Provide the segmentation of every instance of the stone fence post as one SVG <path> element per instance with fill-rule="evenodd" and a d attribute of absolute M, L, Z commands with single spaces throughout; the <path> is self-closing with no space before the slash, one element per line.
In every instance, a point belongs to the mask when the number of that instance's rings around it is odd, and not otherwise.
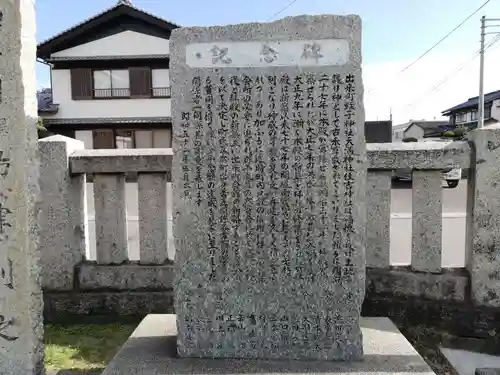
<path fill-rule="evenodd" d="M 471 277 L 471 294 L 472 300 L 475 304 L 496 307 L 500 307 L 500 125 L 492 125 L 472 131 L 469 135 L 469 139 L 473 147 L 470 174 L 468 183 L 467 208 L 468 219 L 466 248 L 468 252 L 468 267 Z"/>
<path fill-rule="evenodd" d="M 84 143 L 74 139 L 57 135 L 39 140 L 40 162 L 40 183 L 42 203 L 41 208 L 40 223 L 41 229 L 40 242 L 42 285 L 44 289 L 61 291 L 73 289 L 74 275 L 74 267 L 81 262 L 85 255 L 88 235 L 85 189 L 85 175 L 70 176 L 69 165 L 69 155 L 77 150 L 84 149 Z"/>

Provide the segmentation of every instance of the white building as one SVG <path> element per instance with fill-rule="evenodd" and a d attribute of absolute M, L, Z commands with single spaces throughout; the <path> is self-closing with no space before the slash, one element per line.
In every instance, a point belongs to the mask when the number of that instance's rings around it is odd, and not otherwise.
<path fill-rule="evenodd" d="M 466 128 L 473 129 L 477 127 L 478 119 L 478 109 L 479 99 L 477 95 L 468 99 L 467 101 L 450 108 L 442 112 L 442 115 L 449 117 L 449 121 L 450 125 L 466 127 Z M 492 124 L 500 121 L 500 90 L 491 92 L 484 95 L 484 124 Z"/>
<path fill-rule="evenodd" d="M 392 131 L 392 142 L 402 142 L 406 138 L 413 138 L 420 139 L 432 137 L 439 137 L 443 132 L 447 130 L 448 125 L 448 121 L 431 121 L 417 120 L 419 121 L 410 120 L 409 122 L 402 124 L 393 126 Z"/>
<path fill-rule="evenodd" d="M 122 0 L 113 7 L 39 44 L 37 54 L 38 60 L 49 65 L 51 70 L 52 105 L 39 111 L 45 126 L 50 132 L 68 136 L 84 141 L 86 148 L 134 148 L 171 147 L 171 109 L 169 67 L 169 38 L 172 30 L 179 26 L 138 9 Z"/>

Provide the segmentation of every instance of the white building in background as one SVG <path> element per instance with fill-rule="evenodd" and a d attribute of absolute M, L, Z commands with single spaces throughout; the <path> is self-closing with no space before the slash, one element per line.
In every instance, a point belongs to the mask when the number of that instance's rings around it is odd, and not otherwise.
<path fill-rule="evenodd" d="M 171 147 L 171 109 L 169 67 L 169 40 L 171 31 L 179 26 L 138 9 L 126 1 L 119 1 L 115 6 L 69 29 L 38 45 L 37 56 L 39 61 L 51 66 L 52 103 L 44 108 L 39 108 L 39 114 L 43 118 L 45 127 L 51 132 L 82 140 L 87 148 L 136 148 Z"/>
<path fill-rule="evenodd" d="M 392 131 L 392 142 L 402 142 L 406 138 L 413 138 L 420 139 L 432 137 L 439 137 L 443 132 L 447 130 L 448 122 L 446 121 L 440 121 L 410 120 L 409 122 L 399 125 L 393 126 Z"/>
<path fill-rule="evenodd" d="M 442 115 L 449 117 L 449 124 L 454 126 L 465 127 L 469 129 L 473 129 L 477 127 L 478 119 L 478 109 L 479 99 L 477 95 L 468 99 L 467 101 L 454 106 L 442 112 Z M 500 122 L 500 90 L 491 92 L 484 95 L 484 121 L 485 125 L 489 125 Z"/>

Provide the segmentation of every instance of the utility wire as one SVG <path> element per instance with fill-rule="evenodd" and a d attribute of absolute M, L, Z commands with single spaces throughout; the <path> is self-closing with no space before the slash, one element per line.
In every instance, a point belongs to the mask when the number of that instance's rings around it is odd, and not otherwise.
<path fill-rule="evenodd" d="M 477 9 L 467 17 L 461 22 L 453 29 L 443 37 L 440 40 L 427 50 L 415 60 L 400 71 L 400 73 L 403 73 L 419 61 L 439 45 L 457 30 L 471 18 L 489 3 L 492 0 L 488 0 L 484 3 Z"/>
<path fill-rule="evenodd" d="M 461 71 L 479 56 L 481 50 L 479 50 L 474 53 L 470 59 L 464 62 L 454 71 L 446 76 L 429 90 L 423 94 L 420 98 L 409 104 L 408 103 L 408 107 L 411 107 L 418 102 L 423 98 L 428 96 L 430 94 L 435 91 L 452 77 L 457 74 Z M 491 47 L 499 41 L 500 41 L 500 35 L 497 35 L 484 49 L 485 52 Z"/>
<path fill-rule="evenodd" d="M 487 5 L 491 0 L 487 0 L 478 8 L 457 25 L 456 27 L 449 32 L 436 43 L 428 49 L 412 62 L 397 73 L 398 74 L 404 73 L 404 72 L 414 65 L 428 54 L 438 46 L 462 26 L 471 18 Z M 368 93 L 374 89 L 368 89 L 366 93 Z"/>
<path fill-rule="evenodd" d="M 269 21 L 273 19 L 280 14 L 290 7 L 299 0 L 292 0 L 279 11 L 267 19 L 266 21 Z"/>

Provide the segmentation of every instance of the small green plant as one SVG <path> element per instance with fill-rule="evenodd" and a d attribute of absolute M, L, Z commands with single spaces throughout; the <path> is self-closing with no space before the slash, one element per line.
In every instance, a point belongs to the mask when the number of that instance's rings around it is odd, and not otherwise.
<path fill-rule="evenodd" d="M 452 138 L 456 137 L 455 131 L 449 130 L 450 131 L 446 131 L 442 133 L 442 137 Z"/>
<path fill-rule="evenodd" d="M 44 127 L 43 120 L 42 118 L 38 118 L 36 126 L 38 131 L 45 131 L 48 130 Z"/>

